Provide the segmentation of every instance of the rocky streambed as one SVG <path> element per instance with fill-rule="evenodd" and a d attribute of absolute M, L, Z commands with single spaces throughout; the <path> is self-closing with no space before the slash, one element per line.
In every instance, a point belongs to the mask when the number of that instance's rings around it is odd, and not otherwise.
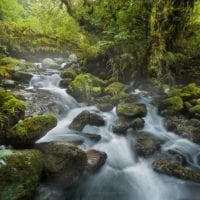
<path fill-rule="evenodd" d="M 102 200 L 112 199 L 127 200 L 131 199 L 142 200 L 169 200 L 198 199 L 200 195 L 200 154 L 199 129 L 200 125 L 199 110 L 200 87 L 193 84 L 171 90 L 167 93 L 139 90 L 112 79 L 108 80 L 103 80 L 89 73 L 81 73 L 76 55 L 71 55 L 67 58 L 44 59 L 41 63 L 30 63 L 20 60 L 5 59 L 0 62 L 4 67 L 4 71 L 7 75 L 1 78 L 0 102 L 0 141 L 1 145 L 0 156 L 0 195 L 2 200 L 13 199 L 56 200 L 54 199 L 67 200 L 93 199 Z M 18 73 L 18 79 L 14 78 Z"/>

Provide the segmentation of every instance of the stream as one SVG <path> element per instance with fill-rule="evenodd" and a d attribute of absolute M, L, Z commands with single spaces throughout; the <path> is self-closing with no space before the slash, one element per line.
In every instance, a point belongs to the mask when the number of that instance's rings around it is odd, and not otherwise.
<path fill-rule="evenodd" d="M 58 86 L 61 79 L 57 70 L 46 74 L 34 75 L 27 90 L 33 90 L 42 93 L 54 103 L 55 113 L 58 119 L 58 123 L 56 127 L 50 131 L 42 138 L 36 142 L 63 141 L 84 141 L 79 147 L 85 150 L 94 149 L 106 152 L 108 157 L 106 162 L 99 172 L 86 178 L 80 183 L 67 191 L 63 191 L 55 186 L 50 187 L 44 184 L 40 185 L 34 200 L 42 200 L 46 199 L 51 200 L 200 200 L 200 184 L 171 177 L 154 172 L 152 164 L 156 157 L 162 156 L 160 152 L 165 152 L 170 149 L 174 149 L 179 151 L 186 157 L 188 162 L 195 168 L 200 168 L 197 162 L 197 158 L 200 153 L 200 149 L 199 145 L 193 143 L 186 139 L 180 137 L 172 132 L 167 131 L 163 125 L 163 118 L 158 115 L 157 107 L 152 103 L 153 98 L 148 91 L 133 90 L 132 93 L 137 94 L 140 102 L 146 105 L 148 112 L 145 118 L 145 127 L 142 129 L 150 133 L 164 141 L 159 152 L 147 158 L 139 158 L 134 150 L 135 140 L 132 129 L 125 137 L 112 133 L 112 125 L 117 118 L 116 112 L 116 108 L 109 112 L 102 112 L 94 106 L 88 106 L 83 103 L 79 103 L 63 89 Z M 102 127 L 97 127 L 89 125 L 85 126 L 83 132 L 97 134 L 101 135 L 102 139 L 98 143 L 94 143 L 79 135 L 74 131 L 68 128 L 73 119 L 84 110 L 101 115 L 105 119 L 106 125 Z"/>

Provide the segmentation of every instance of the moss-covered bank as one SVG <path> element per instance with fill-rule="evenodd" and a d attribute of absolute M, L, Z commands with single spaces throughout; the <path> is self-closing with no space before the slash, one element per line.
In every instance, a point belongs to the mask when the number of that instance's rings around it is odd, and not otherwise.
<path fill-rule="evenodd" d="M 30 200 L 31 197 L 33 193 L 37 186 L 43 166 L 44 162 L 42 154 L 39 151 L 35 150 L 19 150 L 21 151 L 13 150 L 0 150 L 0 199 L 3 200 Z"/>

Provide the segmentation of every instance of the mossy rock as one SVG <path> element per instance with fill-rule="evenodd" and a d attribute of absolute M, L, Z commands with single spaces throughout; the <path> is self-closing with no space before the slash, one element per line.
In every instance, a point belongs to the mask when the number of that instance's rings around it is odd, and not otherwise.
<path fill-rule="evenodd" d="M 35 150 L 0 150 L 0 199 L 3 200 L 27 200 L 31 199 L 31 197 L 37 186 L 39 181 L 41 172 L 43 168 L 44 162 L 42 154 L 39 151 Z"/>
<path fill-rule="evenodd" d="M 45 164 L 44 171 L 47 177 L 49 177 L 54 183 L 55 184 L 58 180 L 58 184 L 61 184 L 61 187 L 68 187 L 70 186 L 79 180 L 80 180 L 81 176 L 82 176 L 87 164 L 87 157 L 86 153 L 77 147 L 67 142 L 57 141 L 56 142 L 44 143 L 39 144 L 37 147 L 38 148 L 43 152 L 45 160 Z"/>
<path fill-rule="evenodd" d="M 161 141 L 160 141 L 156 138 L 151 135 L 150 133 L 144 132 L 138 132 L 136 135 L 136 147 L 135 145 L 136 151 L 140 157 L 141 156 L 146 157 L 151 155 L 155 152 L 159 150 L 161 145 Z"/>
<path fill-rule="evenodd" d="M 60 65 L 56 63 L 53 59 L 49 58 L 46 58 L 42 60 L 42 63 L 45 68 L 56 68 L 60 67 Z"/>
<path fill-rule="evenodd" d="M 1 135 L 0 133 L 0 138 L 4 138 L 6 136 L 4 135 L 8 128 L 12 126 L 18 122 L 19 120 L 24 118 L 25 114 L 25 108 L 26 110 L 25 104 L 21 101 L 15 98 L 12 94 L 7 92 L 3 90 L 0 90 L 0 129 Z"/>
<path fill-rule="evenodd" d="M 93 98 L 96 97 L 100 96 L 102 92 L 102 88 L 105 84 L 105 82 L 97 77 L 96 77 L 91 74 L 87 73 L 83 73 L 76 76 L 76 77 L 71 83 L 68 88 L 68 91 L 69 93 L 80 101 L 93 101 Z"/>
<path fill-rule="evenodd" d="M 125 91 L 126 85 L 122 84 L 124 83 L 117 82 L 113 82 L 104 89 L 104 94 L 106 95 L 110 95 L 111 97 L 111 102 L 115 104 L 116 103 L 120 101 L 121 100 L 127 99 L 128 98 L 128 94 Z"/>
<path fill-rule="evenodd" d="M 64 79 L 68 78 L 73 79 L 77 76 L 77 72 L 73 69 L 72 68 L 68 68 L 66 69 L 65 69 L 62 71 L 60 76 L 62 76 L 60 77 Z"/>
<path fill-rule="evenodd" d="M 95 126 L 103 126 L 105 125 L 105 121 L 104 120 L 101 116 L 94 113 L 90 113 L 90 112 L 86 110 L 84 111 L 83 111 L 73 119 L 72 123 L 69 126 L 69 128 L 75 130 L 80 131 L 84 130 L 83 129 L 87 124 Z"/>
<path fill-rule="evenodd" d="M 166 127 L 169 131 L 172 131 L 178 135 L 182 136 L 183 137 L 187 138 L 193 142 L 199 144 L 200 144 L 200 135 L 199 131 L 200 127 L 200 121 L 196 119 L 188 119 L 182 115 L 178 115 L 176 116 L 171 116 L 166 119 L 165 118 L 165 123 L 164 123 Z"/>
<path fill-rule="evenodd" d="M 145 117 L 147 113 L 147 110 L 145 105 L 144 104 L 136 103 L 122 103 L 118 104 L 116 111 L 119 116 L 123 116 L 129 118 Z"/>
<path fill-rule="evenodd" d="M 190 96 L 190 98 L 199 98 L 200 96 L 200 87 L 198 87 L 195 83 L 191 83 L 189 84 L 182 89 L 183 94 L 184 93 L 188 93 Z"/>
<path fill-rule="evenodd" d="M 1 59 L 0 60 L 0 77 L 3 78 L 11 78 L 12 76 L 12 74 L 10 70 L 12 70 L 15 66 L 24 64 L 18 60 L 11 57 L 5 57 Z"/>
<path fill-rule="evenodd" d="M 42 116 L 37 116 L 25 119 L 20 121 L 13 127 L 8 131 L 6 136 L 7 140 L 7 142 L 15 147 L 20 148 L 25 148 L 23 147 L 29 148 L 33 146 L 35 141 L 45 135 L 46 133 L 57 125 L 57 120 L 55 116 L 51 115 L 40 115 Z"/>
<path fill-rule="evenodd" d="M 190 108 L 189 111 L 190 115 L 193 117 L 200 119 L 200 105 L 196 105 L 196 106 Z"/>
<path fill-rule="evenodd" d="M 115 123 L 112 125 L 112 129 L 114 133 L 121 134 L 125 135 L 126 134 L 128 129 L 131 128 L 135 130 L 136 130 L 140 129 L 144 127 L 144 120 L 141 118 L 136 118 L 131 120 L 125 119 L 119 119 L 113 122 Z"/>
<path fill-rule="evenodd" d="M 117 94 L 125 89 L 125 85 L 122 83 L 118 82 L 114 82 L 112 83 L 105 88 L 104 91 L 105 94 L 113 96 L 117 95 Z"/>
<path fill-rule="evenodd" d="M 182 98 L 185 102 L 186 101 L 193 99 L 198 98 L 200 97 L 200 87 L 198 87 L 195 83 L 191 83 L 186 86 L 182 88 L 176 88 L 172 90 L 168 93 L 168 97 L 178 96 Z"/>
<path fill-rule="evenodd" d="M 190 98 L 190 93 L 186 91 L 182 91 L 184 90 L 180 88 L 176 88 L 174 89 L 173 89 L 169 92 L 167 96 L 170 97 L 178 96 L 185 100 Z"/>
<path fill-rule="evenodd" d="M 178 113 L 182 111 L 184 107 L 183 105 L 183 101 L 181 97 L 179 96 L 172 96 L 174 97 L 170 97 L 164 100 L 163 101 L 160 106 L 161 114 L 162 115 L 164 116 L 177 114 Z"/>
<path fill-rule="evenodd" d="M 14 58 L 10 57 L 5 57 L 1 59 L 0 60 L 0 65 L 12 65 L 13 66 L 22 64 L 22 62 Z"/>
<path fill-rule="evenodd" d="M 200 173 L 195 172 L 190 169 L 184 167 L 180 165 L 167 160 L 158 160 L 153 163 L 153 169 L 157 172 L 162 173 L 166 175 L 175 177 L 180 179 L 187 180 L 195 182 L 200 183 Z"/>

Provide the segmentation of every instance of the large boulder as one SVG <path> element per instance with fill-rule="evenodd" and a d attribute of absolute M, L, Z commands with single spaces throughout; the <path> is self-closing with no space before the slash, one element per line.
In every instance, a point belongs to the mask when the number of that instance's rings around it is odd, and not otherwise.
<path fill-rule="evenodd" d="M 36 188 L 37 187 L 41 172 L 42 171 L 44 162 L 42 154 L 39 151 L 35 150 L 0 150 L 0 199 L 3 200 L 27 200 L 31 199 L 31 197 Z"/>
<path fill-rule="evenodd" d="M 155 171 L 166 175 L 175 177 L 180 179 L 192 181 L 200 183 L 200 173 L 195 172 L 188 168 L 184 167 L 180 165 L 167 160 L 156 160 L 153 164 L 153 168 Z"/>
<path fill-rule="evenodd" d="M 179 96 L 172 96 L 174 97 L 170 97 L 162 101 L 161 106 L 160 104 L 161 115 L 165 116 L 168 115 L 173 115 L 179 113 L 183 110 L 184 106 L 183 105 L 183 101 L 181 97 Z"/>
<path fill-rule="evenodd" d="M 197 119 L 191 118 L 193 119 L 188 119 L 182 115 L 178 115 L 176 116 L 172 116 L 167 118 L 164 123 L 165 127 L 170 131 L 172 131 L 177 134 L 183 137 L 185 137 L 194 142 L 198 144 L 200 144 L 200 131 L 199 133 L 200 125 L 200 121 Z"/>
<path fill-rule="evenodd" d="M 111 97 L 110 101 L 115 104 L 116 103 L 120 101 L 121 100 L 127 99 L 128 98 L 128 94 L 125 91 L 127 87 L 127 86 L 120 82 L 114 82 L 110 84 L 104 89 L 104 94 L 106 95 L 110 95 Z"/>
<path fill-rule="evenodd" d="M 87 167 L 86 171 L 89 173 L 94 173 L 98 171 L 105 163 L 107 158 L 107 154 L 104 152 L 99 151 L 95 150 L 91 150 L 87 151 L 87 159 L 88 159 L 87 163 Z"/>
<path fill-rule="evenodd" d="M 20 121 L 7 132 L 6 136 L 7 142 L 15 147 L 20 148 L 29 148 L 33 146 L 36 140 L 40 138 L 46 134 L 50 129 L 54 128 L 57 124 L 57 120 L 55 116 L 51 115 L 40 115 L 42 116 L 37 116 L 25 119 Z"/>
<path fill-rule="evenodd" d="M 121 103 L 117 105 L 117 107 L 116 111 L 119 116 L 124 116 L 122 117 L 130 118 L 145 117 L 147 113 L 147 110 L 145 105 L 140 103 Z"/>
<path fill-rule="evenodd" d="M 87 157 L 86 153 L 77 147 L 67 142 L 63 142 L 57 141 L 58 142 L 42 143 L 37 146 L 37 148 L 38 148 L 43 152 L 45 160 L 45 165 L 44 170 L 46 173 L 47 177 L 49 177 L 54 183 L 63 187 L 68 187 L 80 180 L 86 167 L 87 163 Z"/>
<path fill-rule="evenodd" d="M 60 65 L 56 63 L 57 62 L 50 58 L 46 58 L 42 60 L 42 63 L 43 67 L 48 68 L 58 68 Z"/>
<path fill-rule="evenodd" d="M 90 102 L 94 101 L 94 98 L 100 96 L 102 92 L 102 88 L 105 84 L 105 82 L 97 77 L 96 77 L 91 74 L 87 73 L 83 73 L 78 75 L 77 75 L 73 81 L 70 84 L 68 88 L 68 91 L 69 93 L 80 101 L 85 101 Z"/>
<path fill-rule="evenodd" d="M 74 130 L 81 131 L 82 131 L 82 130 L 87 124 L 97 126 L 104 126 L 105 124 L 105 123 L 104 119 L 100 116 L 94 113 L 90 113 L 89 111 L 82 111 L 79 115 L 74 118 L 72 122 L 69 126 L 69 128 Z"/>
<path fill-rule="evenodd" d="M 114 132 L 120 134 L 126 134 L 127 129 L 131 128 L 135 130 L 140 129 L 144 127 L 144 120 L 141 118 L 136 118 L 131 120 L 125 119 L 127 120 L 121 119 L 116 120 L 112 126 L 113 133 Z"/>
<path fill-rule="evenodd" d="M 161 141 L 160 141 L 156 138 L 151 135 L 149 134 L 151 133 L 144 132 L 140 132 L 136 134 L 136 141 L 135 148 L 138 155 L 141 156 L 146 157 L 152 155 L 152 154 L 160 149 Z"/>
<path fill-rule="evenodd" d="M 25 114 L 25 104 L 21 101 L 17 99 L 11 94 L 3 90 L 0 90 L 0 140 L 5 140 L 5 135 L 9 127 L 10 127 L 17 123 L 19 120 L 24 118 Z"/>
<path fill-rule="evenodd" d="M 163 100 L 161 100 L 159 107 L 160 114 L 166 117 L 176 115 L 182 113 L 187 116 L 192 117 L 200 118 L 200 107 L 199 109 L 200 101 L 199 102 L 200 94 L 200 87 L 193 83 L 192 83 L 182 88 L 176 88 L 170 91 L 169 92 Z"/>

